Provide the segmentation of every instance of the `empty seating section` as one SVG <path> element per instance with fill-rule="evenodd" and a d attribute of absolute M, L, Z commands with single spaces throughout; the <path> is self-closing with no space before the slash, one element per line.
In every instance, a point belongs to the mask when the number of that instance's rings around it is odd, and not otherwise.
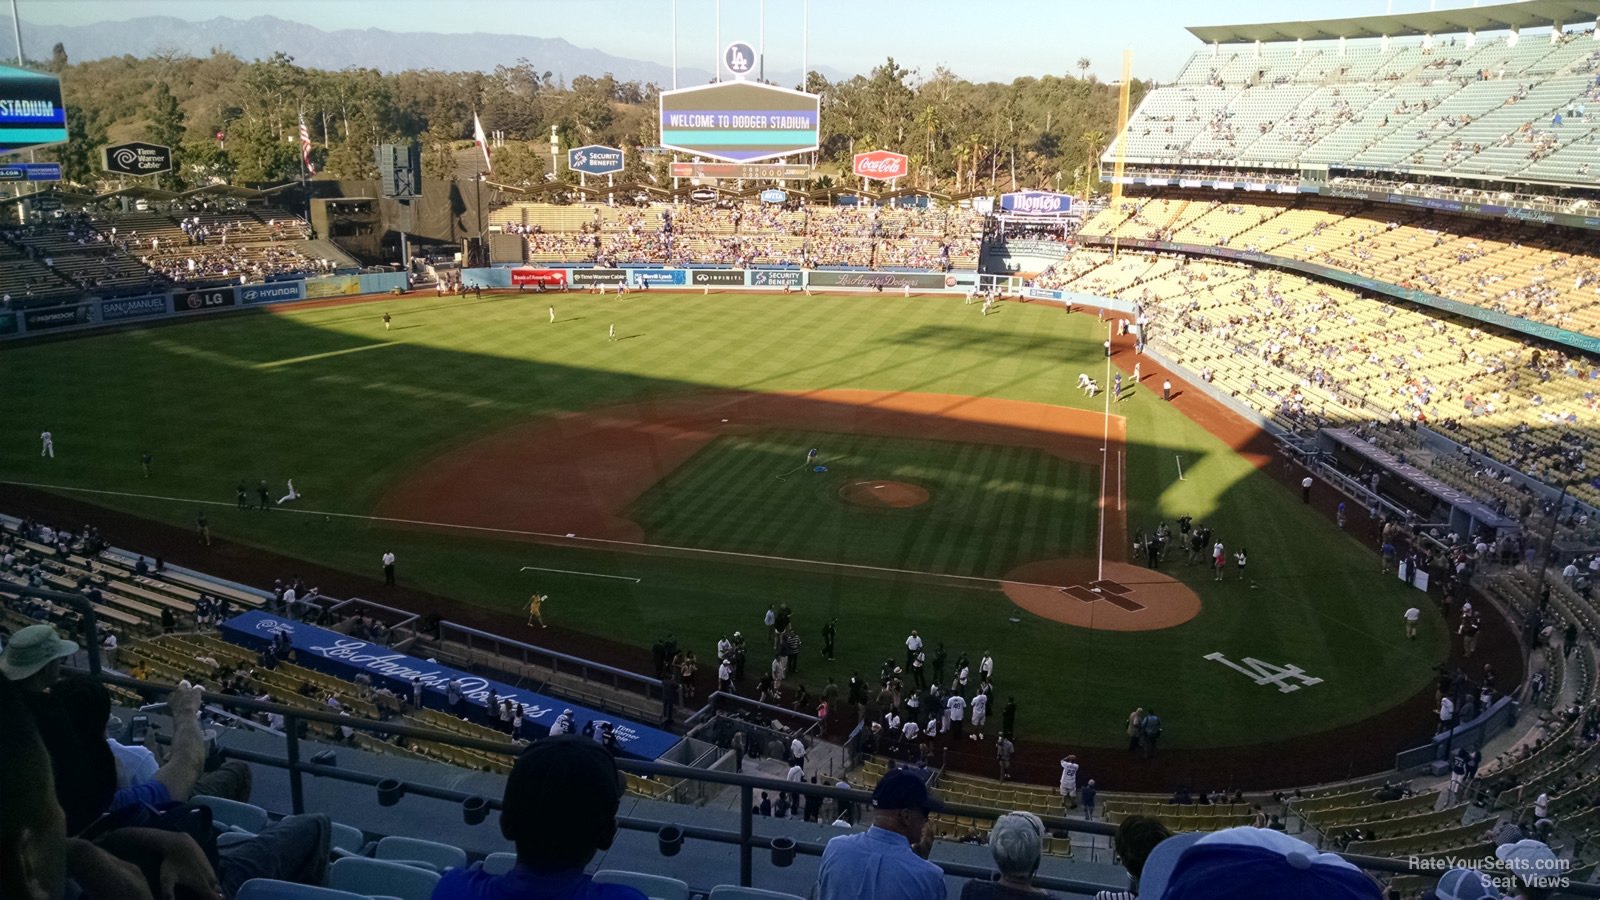
<path fill-rule="evenodd" d="M 983 217 L 959 208 L 926 208 L 739 205 L 561 206 L 519 202 L 492 212 L 489 222 L 503 231 L 525 235 L 530 263 L 573 263 L 762 266 L 815 266 L 937 269 L 976 267 Z"/>
<path fill-rule="evenodd" d="M 1197 51 L 1174 83 L 1151 90 L 1129 121 L 1123 155 L 1130 164 L 1164 164 L 1224 160 L 1246 167 L 1293 169 L 1305 164 L 1434 171 L 1581 183 L 1600 156 L 1600 107 L 1590 113 L 1586 106 L 1600 100 L 1600 44 L 1592 40 L 1592 31 L 1566 33 L 1555 45 L 1541 38 L 1511 43 L 1503 36 L 1468 47 L 1464 38 L 1396 43 L 1385 49 L 1376 41 L 1350 41 L 1342 53 L 1336 41 L 1310 41 L 1296 48 L 1224 46 Z M 1111 163 L 1119 151 L 1114 142 L 1103 158 Z"/>

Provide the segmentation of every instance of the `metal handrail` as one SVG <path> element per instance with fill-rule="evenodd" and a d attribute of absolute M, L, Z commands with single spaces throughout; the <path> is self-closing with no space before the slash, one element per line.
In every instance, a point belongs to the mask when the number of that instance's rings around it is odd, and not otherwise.
<path fill-rule="evenodd" d="M 373 786 L 389 778 L 300 760 L 299 721 L 317 722 L 388 735 L 397 735 L 499 754 L 516 755 L 522 748 L 509 741 L 494 741 L 409 725 L 377 721 L 226 695 L 206 694 L 205 703 L 281 715 L 285 718 L 286 758 L 231 748 L 224 753 L 248 762 L 287 769 L 289 775 L 292 813 L 304 813 L 303 775 L 311 775 Z M 678 825 L 687 837 L 740 846 L 740 885 L 750 887 L 757 839 L 753 833 L 752 800 L 757 789 L 846 801 L 869 810 L 871 794 L 865 791 L 650 761 L 618 758 L 618 769 L 639 775 L 675 778 L 740 788 L 739 831 Z M 1354 854 L 1340 854 L 1344 859 L 1367 871 L 1386 874 L 1437 875 L 1439 870 L 1418 864 L 1417 859 L 1395 859 Z M 1108 836 L 1116 833 L 1113 824 L 1046 814 L 1040 817 L 1051 831 Z M 1034 879 L 1040 886 L 1073 893 L 1119 890 L 1119 886 L 1042 876 Z M 477 795 L 413 782 L 400 782 L 406 793 L 460 803 Z M 103 672 L 99 677 L 109 684 L 151 694 L 168 694 L 176 688 Z M 992 819 L 1009 811 L 948 802 L 945 810 L 953 815 Z M 948 862 L 937 863 L 947 874 L 988 879 L 994 874 L 986 868 Z M 618 824 L 631 830 L 655 831 L 668 824 L 638 817 L 621 816 Z M 1573 896 L 1600 897 L 1600 884 L 1573 884 L 1562 889 Z M 819 856 L 823 844 L 796 841 L 796 852 Z M 495 798 L 481 798 L 490 809 L 501 809 L 501 802 Z"/>

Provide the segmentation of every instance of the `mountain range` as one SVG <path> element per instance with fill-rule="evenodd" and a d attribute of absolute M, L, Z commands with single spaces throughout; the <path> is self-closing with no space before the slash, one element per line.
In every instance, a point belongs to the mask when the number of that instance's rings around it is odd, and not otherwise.
<path fill-rule="evenodd" d="M 374 68 L 387 73 L 416 68 L 449 71 L 492 71 L 496 65 L 513 65 L 525 57 L 540 71 L 547 70 L 568 81 L 579 75 L 598 77 L 608 73 L 622 81 L 653 82 L 666 88 L 672 85 L 671 67 L 653 62 L 614 56 L 596 49 L 577 46 L 564 39 L 487 33 L 446 34 L 422 32 L 397 32 L 377 29 L 327 31 L 308 25 L 265 15 L 243 20 L 220 17 L 203 22 L 167 17 L 145 17 L 72 26 L 23 23 L 24 54 L 31 60 L 49 60 L 53 45 L 63 43 L 70 61 L 78 62 L 129 54 L 139 57 L 175 50 L 201 57 L 217 47 L 247 60 L 264 59 L 281 50 L 303 67 L 335 70 L 350 67 Z M 713 78 L 704 68 L 678 67 L 678 86 L 702 85 Z M 799 70 L 768 72 L 768 79 L 787 87 L 801 83 Z M 0 15 L 0 33 L 11 33 L 11 17 Z M 841 72 L 813 66 L 831 80 L 841 76 Z"/>

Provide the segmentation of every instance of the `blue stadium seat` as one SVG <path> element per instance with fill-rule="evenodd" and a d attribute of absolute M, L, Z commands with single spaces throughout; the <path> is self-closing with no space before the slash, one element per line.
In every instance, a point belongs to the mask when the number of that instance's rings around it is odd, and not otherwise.
<path fill-rule="evenodd" d="M 806 900 L 798 895 L 761 889 L 743 887 L 734 885 L 721 885 L 713 888 L 709 894 L 709 900 Z"/>
<path fill-rule="evenodd" d="M 438 873 L 402 863 L 358 857 L 345 857 L 335 861 L 329 870 L 329 887 L 358 894 L 390 896 L 405 900 L 428 900 L 440 877 Z"/>
<path fill-rule="evenodd" d="M 252 834 L 260 833 L 266 827 L 269 821 L 267 811 L 259 806 L 212 796 L 198 795 L 192 798 L 192 802 L 209 807 L 212 811 L 214 821 L 227 827 L 241 829 Z"/>
<path fill-rule="evenodd" d="M 621 870 L 602 870 L 595 874 L 593 880 L 598 883 L 621 884 L 631 886 L 639 890 L 652 900 L 689 900 L 689 888 L 686 882 L 672 878 Z"/>
<path fill-rule="evenodd" d="M 350 893 L 346 891 L 273 880 L 258 878 L 246 881 L 235 895 L 235 900 L 370 900 L 370 895 Z"/>
<path fill-rule="evenodd" d="M 332 845 L 335 849 L 359 856 L 366 846 L 366 839 L 361 830 L 338 822 L 332 822 Z"/>
<path fill-rule="evenodd" d="M 464 867 L 467 863 L 467 854 L 457 847 L 423 839 L 395 836 L 379 839 L 374 855 L 377 859 L 395 861 L 419 861 L 428 863 L 439 870 L 455 867 Z"/>
<path fill-rule="evenodd" d="M 483 861 L 483 871 L 493 875 L 503 874 L 510 871 L 515 865 L 517 855 L 513 852 L 497 852 L 488 855 Z"/>

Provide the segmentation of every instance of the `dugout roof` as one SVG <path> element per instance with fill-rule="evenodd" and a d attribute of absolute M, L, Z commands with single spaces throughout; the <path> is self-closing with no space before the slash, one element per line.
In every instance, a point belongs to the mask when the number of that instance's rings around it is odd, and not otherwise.
<path fill-rule="evenodd" d="M 1275 42 L 1345 38 L 1366 38 L 1432 35 L 1585 24 L 1600 21 L 1600 0 L 1523 0 L 1465 8 L 1343 18 L 1256 24 L 1192 26 L 1187 30 L 1206 43 Z"/>

